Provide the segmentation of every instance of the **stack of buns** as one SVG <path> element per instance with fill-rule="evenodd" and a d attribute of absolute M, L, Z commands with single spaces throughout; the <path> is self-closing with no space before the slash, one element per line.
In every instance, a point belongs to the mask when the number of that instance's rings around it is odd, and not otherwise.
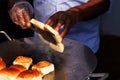
<path fill-rule="evenodd" d="M 20 71 L 19 70 L 14 68 L 11 68 L 7 67 L 9 68 L 4 68 L 1 70 L 0 71 L 0 79 L 3 80 L 15 80 L 18 75 L 19 75 Z"/>
<path fill-rule="evenodd" d="M 23 56 L 19 56 L 14 60 L 12 65 L 8 67 L 6 67 L 6 65 L 1 56 L 0 59 L 0 80 L 42 80 L 43 77 L 51 72 L 55 71 L 54 70 L 54 65 L 51 63 L 47 61 L 40 61 L 34 65 L 32 65 L 33 60 L 31 59 L 33 58 Z M 1 63 L 2 65 L 4 67 L 1 67 Z M 4 66 L 3 64 L 4 62 Z"/>

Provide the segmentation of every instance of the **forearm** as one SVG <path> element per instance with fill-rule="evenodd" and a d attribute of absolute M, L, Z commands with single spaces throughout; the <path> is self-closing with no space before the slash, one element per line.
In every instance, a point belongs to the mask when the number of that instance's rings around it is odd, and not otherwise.
<path fill-rule="evenodd" d="M 69 9 L 68 11 L 75 13 L 75 15 L 77 15 L 79 20 L 82 21 L 92 19 L 102 14 L 108 10 L 109 9 L 110 1 L 108 0 L 91 0 L 87 3 L 83 4 L 84 5 L 74 7 Z"/>

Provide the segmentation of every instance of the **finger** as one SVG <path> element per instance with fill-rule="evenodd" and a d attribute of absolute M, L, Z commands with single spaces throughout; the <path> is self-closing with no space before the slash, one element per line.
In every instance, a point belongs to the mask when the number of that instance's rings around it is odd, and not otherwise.
<path fill-rule="evenodd" d="M 55 26 L 54 27 L 55 30 L 58 31 L 59 31 L 64 22 L 63 20 L 59 20 Z"/>
<path fill-rule="evenodd" d="M 60 34 L 61 37 L 64 38 L 70 29 L 69 26 L 71 25 L 67 23 L 67 24 L 64 25 L 64 29 L 63 30 Z"/>
<path fill-rule="evenodd" d="M 44 23 L 50 25 L 52 21 L 52 18 L 50 18 Z"/>
<path fill-rule="evenodd" d="M 68 31 L 67 27 L 66 29 L 65 27 L 62 32 L 60 34 L 61 37 L 64 38 Z"/>
<path fill-rule="evenodd" d="M 49 25 L 53 28 L 55 28 L 57 24 L 58 21 L 53 19 L 53 17 L 51 17 L 44 23 L 48 25 Z"/>
<path fill-rule="evenodd" d="M 17 16 L 15 8 L 14 10 L 12 9 L 10 13 L 10 16 L 13 22 L 18 25 L 19 24 L 18 21 L 19 21 L 17 17 Z"/>
<path fill-rule="evenodd" d="M 25 25 L 25 21 L 23 13 L 24 12 L 20 9 L 19 11 L 18 9 L 17 18 L 18 16 L 18 21 L 20 26 L 24 26 Z"/>
<path fill-rule="evenodd" d="M 56 20 L 54 21 L 51 23 L 50 24 L 52 25 L 49 25 L 53 28 L 55 28 L 58 23 L 58 21 Z"/>
<path fill-rule="evenodd" d="M 31 19 L 28 13 L 26 12 L 23 13 L 23 14 L 25 22 L 25 25 L 24 26 L 28 28 L 31 27 L 30 19 Z"/>

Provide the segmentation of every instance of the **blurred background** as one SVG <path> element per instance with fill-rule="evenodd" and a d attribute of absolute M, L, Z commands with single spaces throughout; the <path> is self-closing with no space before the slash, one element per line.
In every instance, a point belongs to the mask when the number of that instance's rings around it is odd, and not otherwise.
<path fill-rule="evenodd" d="M 119 7 L 120 3 L 120 0 L 113 0 L 113 2 L 110 13 L 107 15 L 103 15 L 101 19 L 101 27 L 100 25 L 101 31 L 100 30 L 101 34 L 101 37 L 100 48 L 97 55 L 98 59 L 98 65 L 96 71 L 99 72 L 104 72 L 109 73 L 109 78 L 108 76 L 107 80 L 120 80 L 120 5 Z"/>
<path fill-rule="evenodd" d="M 120 0 L 113 0 L 113 3 L 110 10 L 107 15 L 103 15 L 101 21 L 101 30 L 102 34 L 107 35 L 111 35 L 120 36 Z"/>

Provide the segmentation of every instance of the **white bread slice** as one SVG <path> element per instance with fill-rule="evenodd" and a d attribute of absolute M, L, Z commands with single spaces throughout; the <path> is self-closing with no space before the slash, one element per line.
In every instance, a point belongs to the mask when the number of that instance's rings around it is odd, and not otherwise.
<path fill-rule="evenodd" d="M 31 59 L 33 58 L 23 56 L 19 56 L 13 61 L 13 65 L 17 65 L 16 64 L 24 66 L 26 69 L 29 69 L 30 65 L 31 65 L 33 60 Z"/>
<path fill-rule="evenodd" d="M 54 64 L 51 63 L 47 61 L 41 61 L 36 64 L 32 66 L 32 70 L 37 70 L 41 72 L 42 72 L 43 75 L 49 74 L 49 73 L 54 71 L 55 69 L 54 68 Z"/>
<path fill-rule="evenodd" d="M 43 74 L 36 70 L 27 70 L 22 72 L 17 76 L 16 80 L 42 80 L 43 75 L 41 75 Z"/>
<path fill-rule="evenodd" d="M 31 23 L 36 27 L 39 29 L 48 31 L 48 33 L 49 31 L 57 43 L 55 44 L 46 40 L 46 38 L 45 40 L 41 34 L 39 34 L 40 39 L 45 43 L 48 45 L 50 45 L 48 46 L 52 48 L 52 49 L 61 53 L 64 51 L 64 44 L 62 42 L 62 38 L 56 30 L 55 30 L 50 26 L 39 21 L 35 19 L 31 19 Z"/>

